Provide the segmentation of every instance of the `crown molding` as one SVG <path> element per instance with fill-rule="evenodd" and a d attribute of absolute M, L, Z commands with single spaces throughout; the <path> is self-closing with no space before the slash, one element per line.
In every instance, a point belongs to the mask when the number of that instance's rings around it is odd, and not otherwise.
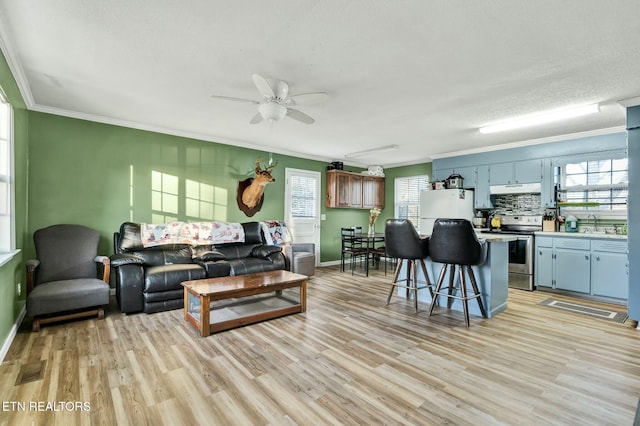
<path fill-rule="evenodd" d="M 31 109 L 35 103 L 23 69 L 19 60 L 17 60 L 12 47 L 11 49 L 12 44 L 6 31 L 7 25 L 3 20 L 0 14 L 0 49 L 4 56 L 9 68 L 12 73 L 24 102 L 27 109 Z"/>
<path fill-rule="evenodd" d="M 295 151 L 283 149 L 275 149 L 269 146 L 252 143 L 237 139 L 230 139 L 213 135 L 154 125 L 144 124 L 137 122 L 112 118 L 52 107 L 37 105 L 37 104 L 28 109 L 32 111 L 45 113 L 77 119 L 128 128 L 153 132 L 221 144 L 284 155 L 285 155 L 328 163 L 336 160 L 330 157 L 322 157 L 315 155 L 306 154 Z"/>

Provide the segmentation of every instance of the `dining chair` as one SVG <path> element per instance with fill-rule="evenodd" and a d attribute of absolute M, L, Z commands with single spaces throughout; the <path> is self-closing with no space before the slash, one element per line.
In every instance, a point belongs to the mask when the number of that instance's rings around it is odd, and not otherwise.
<path fill-rule="evenodd" d="M 366 248 L 360 239 L 356 238 L 356 235 L 362 234 L 362 226 L 354 226 L 352 227 L 345 227 L 341 228 L 342 249 L 341 252 L 341 269 L 343 273 L 345 270 L 345 262 L 347 255 L 349 258 L 350 268 L 353 275 L 355 265 L 356 260 L 361 260 L 366 256 L 367 252 Z"/>

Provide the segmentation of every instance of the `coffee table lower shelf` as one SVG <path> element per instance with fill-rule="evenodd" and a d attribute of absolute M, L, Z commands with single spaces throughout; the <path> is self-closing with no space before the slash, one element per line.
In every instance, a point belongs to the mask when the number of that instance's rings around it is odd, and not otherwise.
<path fill-rule="evenodd" d="M 184 318 L 197 329 L 202 337 L 210 334 L 287 315 L 306 311 L 306 276 L 285 271 L 270 272 L 237 276 L 188 281 L 182 283 L 185 289 L 184 296 Z"/>

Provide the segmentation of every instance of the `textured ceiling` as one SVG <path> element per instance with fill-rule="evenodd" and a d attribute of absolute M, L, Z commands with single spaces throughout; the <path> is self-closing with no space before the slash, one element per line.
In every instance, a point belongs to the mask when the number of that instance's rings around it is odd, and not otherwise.
<path fill-rule="evenodd" d="M 640 96 L 640 2 L 633 0 L 542 0 L 415 1 L 331 0 L 212 1 L 126 0 L 95 1 L 77 0 L 0 0 L 0 43 L 30 109 L 255 148 L 260 150 L 352 164 L 389 166 L 422 162 L 453 152 L 469 152 L 551 140 L 559 135 L 622 130 L 626 113 L 617 101 Z M 309 126 L 286 117 L 271 128 L 268 123 L 248 124 L 257 111 L 256 105 L 213 99 L 212 94 L 261 100 L 250 76 L 255 73 L 289 82 L 291 93 L 325 91 L 330 95 L 324 103 L 297 107 L 317 120 Z M 599 102 L 600 113 L 556 124 L 490 135 L 479 134 L 478 126 L 541 111 Z M 345 154 L 391 144 L 400 145 L 397 151 L 345 161 Z"/>

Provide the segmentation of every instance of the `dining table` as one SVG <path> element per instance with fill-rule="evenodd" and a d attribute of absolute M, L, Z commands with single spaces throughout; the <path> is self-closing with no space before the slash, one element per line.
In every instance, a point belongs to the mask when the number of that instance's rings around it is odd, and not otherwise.
<path fill-rule="evenodd" d="M 385 242 L 385 233 L 376 233 L 372 234 L 364 233 L 357 233 L 352 236 L 355 241 L 361 242 L 365 251 L 365 256 L 366 261 L 365 266 L 365 274 L 368 278 L 369 272 L 369 262 L 372 258 L 371 255 L 378 253 L 376 250 L 376 244 Z"/>

